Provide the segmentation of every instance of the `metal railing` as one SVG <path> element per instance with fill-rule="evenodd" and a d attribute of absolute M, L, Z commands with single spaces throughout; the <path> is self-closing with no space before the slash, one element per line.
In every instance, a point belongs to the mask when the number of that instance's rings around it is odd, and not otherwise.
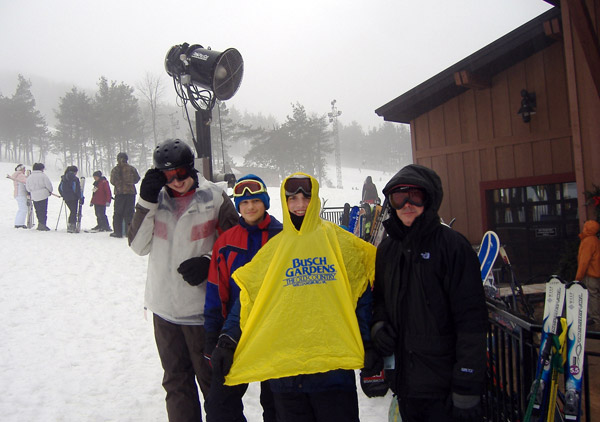
<path fill-rule="evenodd" d="M 495 302 L 487 300 L 489 326 L 487 350 L 488 367 L 487 390 L 484 399 L 484 405 L 486 421 L 501 422 L 515 422 L 522 421 L 527 408 L 529 391 L 534 380 L 538 356 L 540 335 L 542 330 L 542 325 L 511 313 Z M 586 350 L 584 360 L 584 372 L 582 398 L 582 421 L 592 422 L 592 417 L 590 410 L 589 358 L 599 358 L 600 354 Z M 600 339 L 600 332 L 586 332 L 586 339 Z"/>
<path fill-rule="evenodd" d="M 324 219 L 334 223 L 338 225 L 341 224 L 342 217 L 344 208 L 342 207 L 328 207 L 326 208 L 322 208 L 320 213 L 320 217 Z"/>

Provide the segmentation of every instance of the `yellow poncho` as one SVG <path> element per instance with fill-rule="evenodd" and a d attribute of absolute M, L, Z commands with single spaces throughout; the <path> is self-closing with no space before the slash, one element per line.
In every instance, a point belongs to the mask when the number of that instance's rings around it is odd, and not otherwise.
<path fill-rule="evenodd" d="M 233 365 L 226 379 L 226 385 L 232 385 L 301 374 L 319 373 L 337 369 L 358 369 L 363 367 L 364 351 L 355 311 L 358 300 L 374 277 L 375 247 L 332 223 L 319 218 L 320 206 L 318 182 L 311 176 L 312 186 L 311 200 L 299 232 L 290 220 L 283 182 L 281 190 L 283 213 L 283 231 L 268 242 L 255 256 L 251 262 L 235 271 L 233 277 L 240 288 L 240 324 L 242 334 L 234 355 Z"/>

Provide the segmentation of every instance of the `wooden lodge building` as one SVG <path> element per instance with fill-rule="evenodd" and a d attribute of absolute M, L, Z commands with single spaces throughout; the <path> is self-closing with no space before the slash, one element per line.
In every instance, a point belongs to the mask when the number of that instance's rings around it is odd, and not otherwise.
<path fill-rule="evenodd" d="M 593 184 L 600 185 L 600 0 L 547 0 L 555 7 L 377 109 L 376 113 L 387 121 L 410 124 L 413 162 L 433 168 L 443 181 L 444 197 L 440 214 L 445 221 L 457 218 L 453 227 L 466 236 L 472 244 L 478 245 L 485 230 L 496 231 L 522 281 L 554 273 L 568 241 L 576 242 L 584 220 L 595 218 L 594 208 L 585 205 L 584 190 L 593 190 Z"/>

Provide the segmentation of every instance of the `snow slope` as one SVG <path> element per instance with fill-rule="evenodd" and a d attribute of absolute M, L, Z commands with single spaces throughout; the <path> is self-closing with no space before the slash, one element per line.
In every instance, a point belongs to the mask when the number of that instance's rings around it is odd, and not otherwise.
<path fill-rule="evenodd" d="M 143 307 L 143 296 L 147 258 L 137 256 L 128 248 L 126 240 L 109 237 L 107 233 L 67 234 L 64 209 L 59 222 L 61 199 L 49 197 L 48 225 L 52 230 L 48 232 L 14 229 L 14 218 L 17 208 L 11 179 L 0 184 L 0 252 L 3 264 L 0 279 L 0 412 L 3 421 L 89 421 L 134 421 L 147 422 L 167 420 L 162 385 L 162 370 L 154 341 L 150 314 L 145 318 Z M 344 202 L 358 204 L 364 179 L 370 174 L 380 190 L 393 174 L 344 169 L 344 190 L 322 189 L 320 197 L 328 199 L 327 206 L 343 206 Z M 359 388 L 361 422 L 386 421 L 391 394 L 383 398 L 367 399 Z M 247 419 L 251 422 L 262 421 L 258 384 L 252 384 L 244 398 Z M 93 179 L 89 176 L 85 188 L 85 203 L 82 225 L 86 229 L 96 225 L 93 208 L 89 207 Z M 271 213 L 281 218 L 281 209 L 277 187 L 271 187 Z M 61 172 L 48 168 L 47 172 L 57 190 Z M 16 163 L 0 163 L 0 174 L 13 173 Z M 112 206 L 107 213 L 112 225 Z"/>

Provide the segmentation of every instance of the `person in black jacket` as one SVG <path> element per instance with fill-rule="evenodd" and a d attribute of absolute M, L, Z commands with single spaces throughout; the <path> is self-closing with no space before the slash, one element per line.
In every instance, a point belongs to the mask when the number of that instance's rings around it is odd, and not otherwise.
<path fill-rule="evenodd" d="M 377 252 L 374 291 L 374 312 L 371 329 L 373 343 L 381 356 L 394 355 L 395 369 L 389 373 L 390 388 L 397 394 L 403 422 L 426 421 L 482 421 L 480 398 L 485 385 L 487 312 L 477 256 L 466 238 L 441 222 L 438 212 L 443 196 L 441 180 L 433 170 L 419 165 L 408 165 L 402 169 L 388 182 L 383 191 L 391 217 L 383 223 L 389 236 L 380 243 Z"/>
<path fill-rule="evenodd" d="M 81 191 L 80 181 L 78 177 L 77 178 L 78 168 L 74 165 L 72 165 L 67 167 L 63 176 L 61 176 L 61 182 L 59 185 L 59 191 L 70 212 L 68 218 L 68 222 L 67 231 L 70 233 L 76 233 L 76 226 L 79 201 L 83 204 L 83 195 Z"/>

